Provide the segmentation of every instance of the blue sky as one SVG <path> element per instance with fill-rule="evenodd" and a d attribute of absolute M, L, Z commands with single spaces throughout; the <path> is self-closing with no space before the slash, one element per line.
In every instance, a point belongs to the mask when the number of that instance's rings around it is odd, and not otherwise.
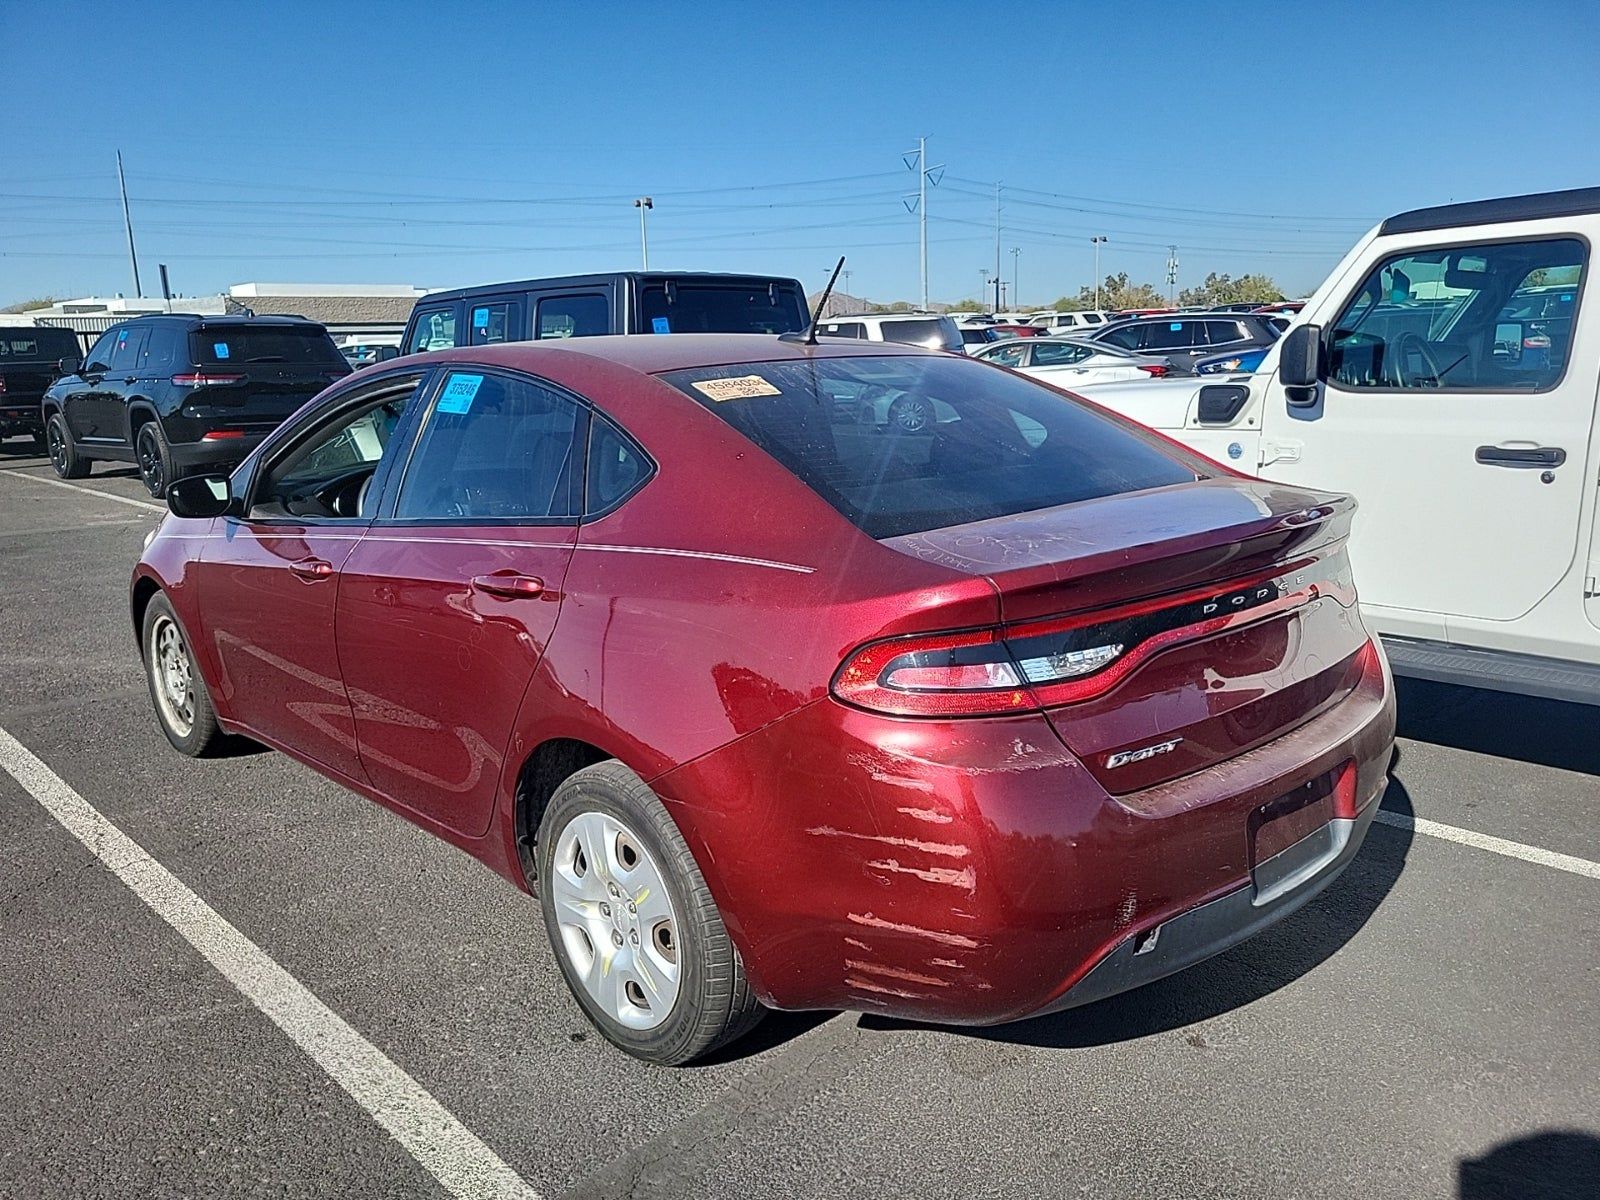
<path fill-rule="evenodd" d="M 1101 269 L 1159 283 L 1170 242 L 1179 245 L 1181 286 L 1211 271 L 1267 271 L 1294 295 L 1308 291 L 1375 219 L 1417 205 L 1600 183 L 1600 6 L 1579 0 L 1559 4 L 1049 3 L 657 4 L 78 4 L 0 0 L 0 66 L 8 128 L 0 158 L 0 305 L 32 295 L 132 292 L 116 193 L 114 150 L 124 152 L 145 292 L 156 290 L 156 262 L 169 263 L 175 289 L 194 295 L 243 281 L 387 282 L 437 286 L 639 265 L 636 195 L 651 194 L 651 267 L 790 273 L 816 290 L 837 255 L 847 254 L 851 292 L 874 299 L 917 298 L 917 220 L 901 203 L 917 182 L 900 157 L 924 134 L 943 181 L 929 191 L 930 297 L 972 297 L 995 260 L 994 182 L 1002 181 L 1002 268 L 1031 306 L 1091 282 L 1091 234 L 1105 234 Z"/>

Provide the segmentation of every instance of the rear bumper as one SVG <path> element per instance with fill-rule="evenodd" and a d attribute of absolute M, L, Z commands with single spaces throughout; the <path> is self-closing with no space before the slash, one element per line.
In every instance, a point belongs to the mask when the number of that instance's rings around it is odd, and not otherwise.
<path fill-rule="evenodd" d="M 212 468 L 232 467 L 243 461 L 266 437 L 267 433 L 251 433 L 241 437 L 170 444 L 169 448 L 174 466 L 181 472 L 188 473 Z"/>

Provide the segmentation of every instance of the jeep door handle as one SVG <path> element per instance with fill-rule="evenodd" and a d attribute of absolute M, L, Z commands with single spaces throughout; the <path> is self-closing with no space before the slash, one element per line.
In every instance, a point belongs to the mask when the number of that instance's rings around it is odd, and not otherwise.
<path fill-rule="evenodd" d="M 1476 448 L 1475 461 L 1484 465 L 1534 469 L 1559 467 L 1566 461 L 1566 450 L 1558 447 L 1511 447 L 1484 445 Z"/>
<path fill-rule="evenodd" d="M 539 597 L 545 593 L 545 582 L 537 577 L 513 573 L 474 576 L 470 582 L 474 590 L 505 599 Z"/>
<path fill-rule="evenodd" d="M 299 578 L 308 582 L 317 582 L 330 578 L 334 572 L 332 564 L 324 560 L 313 558 L 307 558 L 290 564 L 289 569 Z"/>

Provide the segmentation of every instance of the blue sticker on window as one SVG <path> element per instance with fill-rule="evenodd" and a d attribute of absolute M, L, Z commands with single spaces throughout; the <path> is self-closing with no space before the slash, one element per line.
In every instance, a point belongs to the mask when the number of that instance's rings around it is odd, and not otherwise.
<path fill-rule="evenodd" d="M 225 342 L 217 342 L 213 344 L 214 356 L 218 359 L 227 359 L 230 355 L 230 346 Z"/>
<path fill-rule="evenodd" d="M 669 318 L 662 316 L 652 318 L 652 329 L 654 334 L 666 334 L 671 332 Z"/>
<path fill-rule="evenodd" d="M 489 323 L 489 312 L 488 308 L 477 308 L 473 310 L 473 324 L 474 328 L 486 328 Z"/>
<path fill-rule="evenodd" d="M 1171 322 L 1168 327 L 1172 331 L 1181 331 L 1182 327 L 1182 322 Z"/>
<path fill-rule="evenodd" d="M 437 405 L 437 412 L 457 415 L 469 412 L 473 401 L 483 381 L 483 376 L 458 374 L 451 377 L 443 392 Z"/>

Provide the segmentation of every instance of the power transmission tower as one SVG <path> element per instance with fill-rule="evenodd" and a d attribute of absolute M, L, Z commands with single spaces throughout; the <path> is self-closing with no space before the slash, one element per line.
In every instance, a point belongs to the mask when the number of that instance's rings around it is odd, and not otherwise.
<path fill-rule="evenodd" d="M 907 196 L 905 202 L 908 211 L 916 212 L 919 217 L 921 296 L 921 309 L 927 310 L 929 301 L 928 282 L 926 190 L 929 184 L 938 186 L 945 169 L 943 164 L 929 168 L 926 163 L 926 137 L 919 137 L 917 150 L 901 155 L 907 168 L 918 172 L 918 191 L 915 197 Z"/>

